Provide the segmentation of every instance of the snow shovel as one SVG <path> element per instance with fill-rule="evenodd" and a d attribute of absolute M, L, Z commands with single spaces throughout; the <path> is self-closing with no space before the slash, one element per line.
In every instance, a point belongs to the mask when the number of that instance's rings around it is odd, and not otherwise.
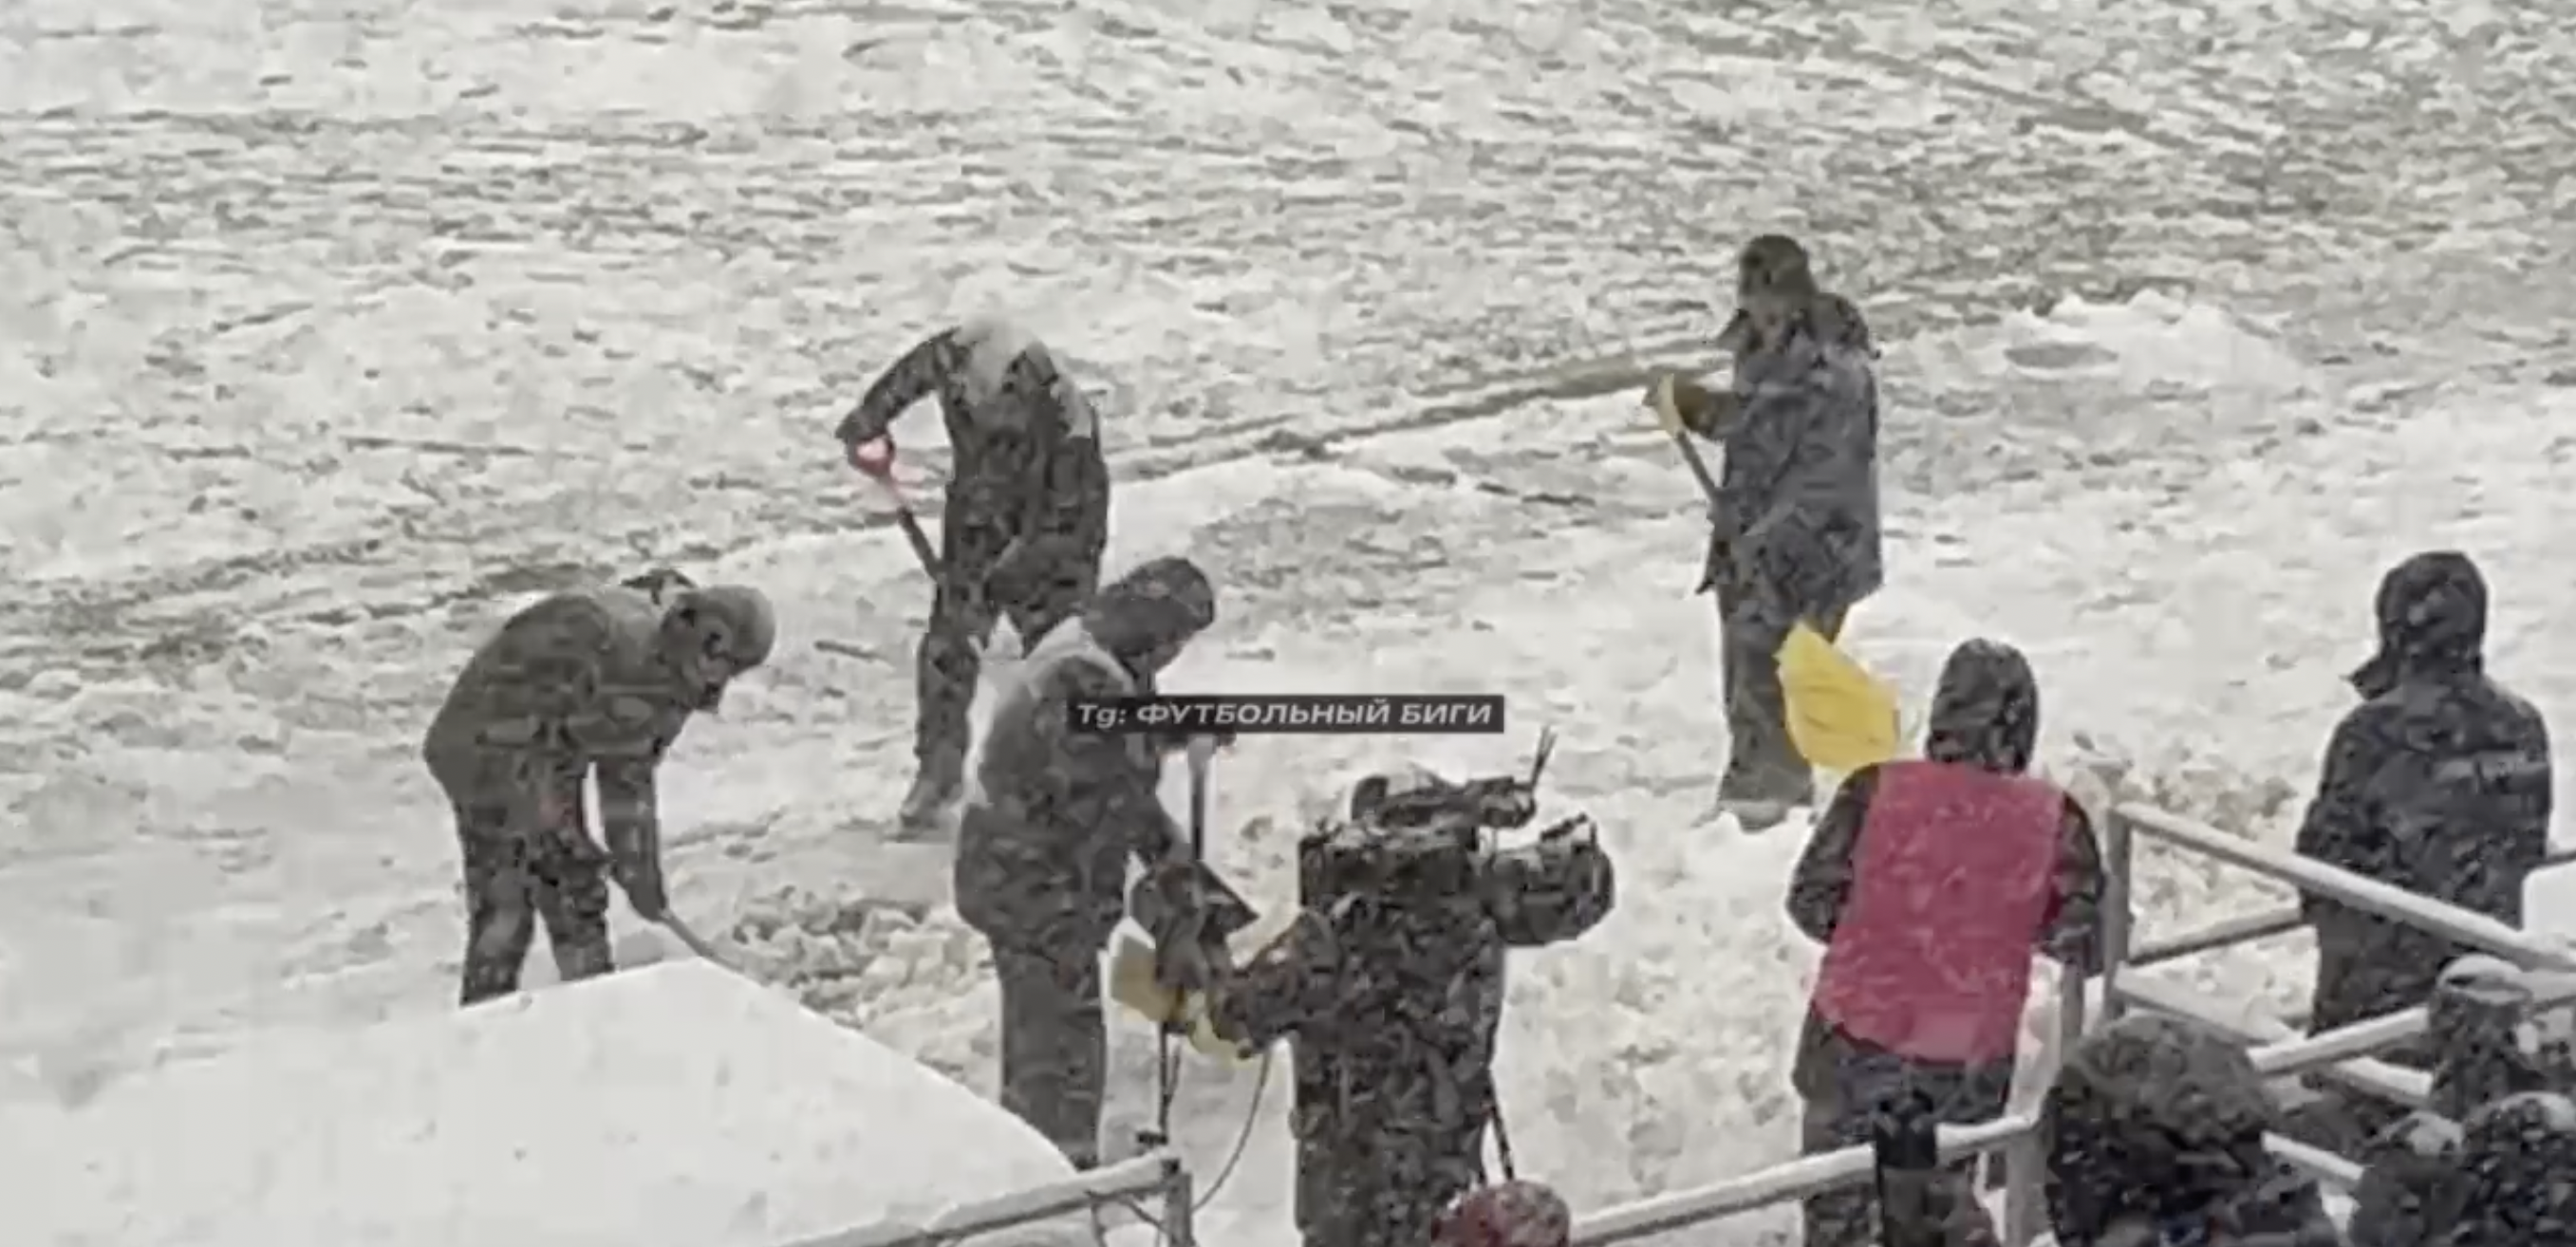
<path fill-rule="evenodd" d="M 1811 765 L 1844 775 L 1897 758 L 1901 751 L 1899 703 L 1893 692 L 1817 631 L 1803 622 L 1794 626 L 1777 652 L 1789 736 L 1801 756 Z"/>
<path fill-rule="evenodd" d="M 1109 977 L 1110 996 L 1121 1005 L 1149 1020 L 1187 1035 L 1192 1047 L 1203 1054 L 1241 1062 L 1252 1056 L 1216 1035 L 1207 1016 L 1203 994 L 1178 990 L 1163 981 L 1154 945 L 1131 934 L 1123 935 L 1112 956 Z M 1200 902 L 1210 907 L 1221 939 L 1228 939 L 1254 920 L 1250 905 L 1206 867 L 1204 859 L 1211 770 L 1216 743 L 1213 737 L 1193 736 L 1186 747 L 1190 776 L 1187 865 L 1195 877 L 1190 886 L 1200 893 Z"/>
<path fill-rule="evenodd" d="M 894 506 L 894 518 L 926 574 L 936 582 L 941 577 L 941 563 L 935 548 L 902 489 L 890 475 L 877 478 L 877 483 L 888 495 Z"/>
<path fill-rule="evenodd" d="M 1206 830 L 1210 797 L 1212 760 L 1220 744 L 1214 736 L 1198 735 L 1191 737 L 1186 750 L 1190 775 L 1189 820 L 1189 859 L 1197 877 L 1195 884 L 1207 909 L 1208 920 L 1222 939 L 1229 939 L 1258 921 L 1258 914 L 1239 893 L 1206 866 Z"/>
<path fill-rule="evenodd" d="M 713 964 L 746 977 L 754 977 L 731 957 L 729 953 L 697 933 L 676 915 L 667 915 L 658 923 L 676 938 L 693 954 Z"/>
<path fill-rule="evenodd" d="M 1651 390 L 1646 404 L 1655 413 L 1658 425 L 1673 441 L 1712 508 L 1720 502 L 1720 492 L 1717 479 L 1697 446 L 1681 416 L 1673 377 L 1668 375 Z"/>

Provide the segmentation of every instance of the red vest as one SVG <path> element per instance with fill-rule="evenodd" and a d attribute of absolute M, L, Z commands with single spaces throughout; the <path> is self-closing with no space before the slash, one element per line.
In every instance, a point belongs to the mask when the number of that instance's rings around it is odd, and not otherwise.
<path fill-rule="evenodd" d="M 2066 798 L 2056 786 L 2030 777 L 2002 775 L 1963 765 L 1914 761 L 1882 766 L 1852 856 L 1852 881 L 1814 992 L 1814 1007 L 1825 1020 L 1852 1037 L 1909 1059 L 1967 1065 L 2012 1059 L 2036 941 L 2058 905 L 2055 890 Z"/>

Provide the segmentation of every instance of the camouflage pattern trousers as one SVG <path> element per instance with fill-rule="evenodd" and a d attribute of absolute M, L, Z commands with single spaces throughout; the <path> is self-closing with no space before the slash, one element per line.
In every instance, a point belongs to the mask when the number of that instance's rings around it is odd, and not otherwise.
<path fill-rule="evenodd" d="M 995 602 L 982 582 L 991 567 L 987 558 L 966 560 L 942 571 L 917 656 L 915 757 L 922 774 L 946 789 L 960 784 L 969 742 L 971 704 L 981 672 L 981 655 L 999 619 L 1008 618 L 1025 649 L 1077 610 L 1090 593 L 1091 576 L 1074 574 L 1052 579 L 1020 598 Z"/>
<path fill-rule="evenodd" d="M 1106 1024 L 1103 1014 L 1104 983 L 1097 943 L 1042 947 L 997 941 L 990 945 L 1001 994 L 1001 1104 L 1044 1135 L 1079 1169 L 1097 1166 L 1107 1070 Z"/>
<path fill-rule="evenodd" d="M 520 803 L 495 801 L 454 804 L 467 904 L 467 933 L 461 999 L 466 1006 L 515 992 L 539 923 L 543 923 L 561 979 L 566 982 L 607 973 L 613 966 L 608 924 L 609 892 L 606 857 L 580 829 L 586 820 L 572 821 L 560 834 L 532 834 Z M 576 785 L 564 818 L 581 820 L 581 803 Z"/>
<path fill-rule="evenodd" d="M 1482 1183 L 1481 1130 L 1392 1130 L 1367 1126 L 1329 1125 L 1301 1113 L 1297 1213 L 1303 1247 L 1429 1247 L 1441 1214 L 1458 1197 Z"/>
<path fill-rule="evenodd" d="M 1803 612 L 1780 592 L 1730 568 L 1714 585 L 1721 628 L 1721 691 L 1730 738 L 1728 762 L 1719 787 L 1722 799 L 1803 803 L 1812 799 L 1812 768 L 1798 752 L 1787 728 L 1788 712 L 1777 655 Z M 1805 612 L 1805 618 L 1828 642 L 1837 638 L 1849 609 L 1838 607 L 1820 612 Z"/>

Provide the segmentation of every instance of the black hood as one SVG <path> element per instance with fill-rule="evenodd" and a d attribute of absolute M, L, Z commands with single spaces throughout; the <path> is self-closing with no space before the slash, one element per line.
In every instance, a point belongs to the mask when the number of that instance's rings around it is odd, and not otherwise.
<path fill-rule="evenodd" d="M 1212 624 L 1215 617 L 1214 588 L 1206 576 L 1192 562 L 1177 556 L 1149 561 L 1100 591 L 1083 613 L 1084 627 L 1096 643 L 1131 669 L 1148 676 L 1185 643 Z"/>
<path fill-rule="evenodd" d="M 2157 1221 L 2250 1196 L 2274 1166 L 2263 1150 L 2263 1134 L 2281 1126 L 2281 1112 L 2243 1046 L 2197 1023 L 2161 1015 L 2132 1014 L 2085 1037 L 2064 1062 L 2043 1103 L 2043 1135 L 2054 1173 L 2070 1189 L 2084 1194 L 2060 1211 L 2060 1237 L 2087 1242 L 2109 1237 L 2111 1228 L 2132 1218 Z"/>
<path fill-rule="evenodd" d="M 2038 736 L 2039 696 L 2035 678 L 2024 656 L 2010 644 L 1978 638 L 1959 645 L 1944 664 L 1929 720 L 1923 752 L 1929 760 L 1965 764 L 2008 775 L 2026 772 L 2034 756 Z"/>
<path fill-rule="evenodd" d="M 2409 678 L 2480 673 L 2489 599 L 2487 584 L 2471 558 L 2457 551 L 2434 551 L 2410 557 L 2385 574 L 2376 595 L 2375 612 L 2379 634 L 2379 651 L 2349 677 L 2353 686 L 2365 698 L 2379 697 Z"/>

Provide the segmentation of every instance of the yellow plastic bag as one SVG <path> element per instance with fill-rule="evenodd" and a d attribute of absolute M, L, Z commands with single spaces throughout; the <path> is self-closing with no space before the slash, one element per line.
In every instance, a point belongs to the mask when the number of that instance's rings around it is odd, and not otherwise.
<path fill-rule="evenodd" d="M 1902 750 L 1899 704 L 1892 691 L 1805 623 L 1795 625 L 1777 652 L 1790 736 L 1799 753 L 1813 766 L 1845 774 L 1897 758 Z"/>
<path fill-rule="evenodd" d="M 1156 980 L 1152 945 L 1131 933 L 1123 933 L 1112 955 L 1109 979 L 1109 994 L 1119 1005 L 1158 1025 L 1171 1020 L 1185 1022 L 1192 1048 L 1200 1054 L 1236 1063 L 1243 1063 L 1258 1054 L 1246 1052 L 1216 1034 L 1206 1013 L 1205 1002 L 1201 994 L 1173 992 Z"/>

